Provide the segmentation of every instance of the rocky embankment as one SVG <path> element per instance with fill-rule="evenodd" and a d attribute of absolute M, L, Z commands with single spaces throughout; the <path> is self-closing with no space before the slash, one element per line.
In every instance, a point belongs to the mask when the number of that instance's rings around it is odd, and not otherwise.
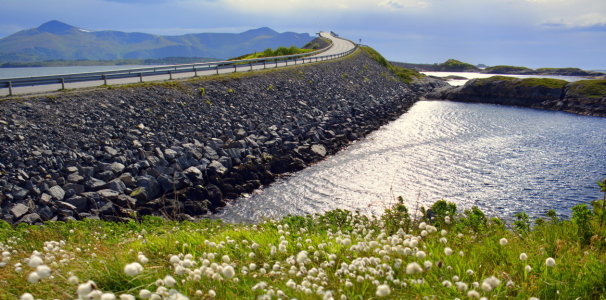
<path fill-rule="evenodd" d="M 213 212 L 235 198 L 274 181 L 276 175 L 299 170 L 333 153 L 401 115 L 416 101 L 418 94 L 400 81 L 385 75 L 386 69 L 361 52 L 342 60 L 267 72 L 207 79 L 105 88 L 1 101 L 0 106 L 0 218 L 12 224 L 90 218 L 119 221 L 150 214 L 183 220 Z"/>
<path fill-rule="evenodd" d="M 540 78 L 533 78 L 519 79 L 510 77 L 497 76 L 489 78 L 469 80 L 464 86 L 456 87 L 449 86 L 438 88 L 426 94 L 426 99 L 448 100 L 466 102 L 487 103 L 518 106 L 570 112 L 584 115 L 606 117 L 606 92 L 606 80 L 588 80 L 569 83 L 563 80 Z"/>

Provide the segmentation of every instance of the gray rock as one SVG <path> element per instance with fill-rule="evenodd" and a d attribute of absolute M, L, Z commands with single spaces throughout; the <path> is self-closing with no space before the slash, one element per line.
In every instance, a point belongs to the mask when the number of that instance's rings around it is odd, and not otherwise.
<path fill-rule="evenodd" d="M 42 220 L 43 221 L 47 221 L 52 219 L 54 215 L 54 211 L 48 206 L 41 206 L 38 210 L 37 214 L 39 215 Z"/>
<path fill-rule="evenodd" d="M 150 199 L 153 199 L 161 195 L 161 191 L 162 192 L 157 180 L 154 177 L 147 175 L 145 176 L 138 176 L 137 179 L 137 186 L 146 188 L 148 195 Z"/>
<path fill-rule="evenodd" d="M 56 202 L 58 207 L 61 208 L 67 208 L 64 206 L 59 205 L 61 204 L 68 204 L 76 211 L 80 212 L 84 212 L 88 211 L 89 207 L 89 202 L 87 198 L 83 196 L 73 196 L 63 201 L 58 201 Z"/>
<path fill-rule="evenodd" d="M 72 190 L 74 191 L 74 195 L 76 194 L 80 194 L 85 192 L 85 187 L 84 185 L 69 183 L 63 186 L 63 188 L 66 192 L 66 196 L 64 197 L 70 197 L 68 196 L 67 195 L 67 191 Z"/>
<path fill-rule="evenodd" d="M 190 167 L 183 171 L 183 174 L 189 178 L 192 182 L 198 181 L 202 181 L 203 179 L 203 173 L 196 167 Z"/>
<path fill-rule="evenodd" d="M 129 173 L 124 173 L 120 175 L 119 179 L 128 187 L 135 187 L 136 185 L 136 181 L 134 177 Z"/>
<path fill-rule="evenodd" d="M 171 149 L 165 149 L 164 152 L 164 156 L 166 160 L 170 161 L 176 158 L 177 158 L 178 154 L 179 153 Z"/>
<path fill-rule="evenodd" d="M 14 198 L 14 200 L 18 200 L 17 201 L 25 199 L 30 192 L 26 189 L 24 189 L 15 185 L 16 186 L 13 186 L 11 193 Z"/>
<path fill-rule="evenodd" d="M 25 223 L 32 225 L 38 222 L 42 222 L 42 221 L 39 215 L 35 213 L 31 213 L 24 216 L 16 222 L 16 224 Z"/>
<path fill-rule="evenodd" d="M 120 194 L 118 192 L 111 189 L 104 189 L 97 191 L 100 197 L 105 198 L 109 200 L 113 200 L 117 199 Z"/>
<path fill-rule="evenodd" d="M 105 149 L 105 151 L 112 156 L 114 156 L 118 154 L 118 151 L 115 149 L 111 147 L 107 146 L 103 148 Z"/>
<path fill-rule="evenodd" d="M 95 175 L 95 177 L 103 181 L 107 182 L 115 178 L 115 173 L 112 171 L 107 170 L 109 171 L 104 171 L 99 173 Z"/>
<path fill-rule="evenodd" d="M 326 156 L 327 152 L 326 148 L 322 145 L 316 144 L 318 145 L 312 145 L 310 150 L 314 153 L 323 157 Z"/>
<path fill-rule="evenodd" d="M 116 162 L 113 162 L 110 167 L 111 171 L 112 171 L 117 174 L 122 172 L 123 171 L 125 167 L 124 164 Z"/>
<path fill-rule="evenodd" d="M 29 207 L 26 206 L 20 203 L 18 204 L 17 204 L 10 209 L 10 212 L 13 214 L 14 218 L 19 218 L 24 215 L 29 211 Z"/>
<path fill-rule="evenodd" d="M 88 188 L 87 189 L 95 191 L 106 187 L 107 183 L 107 182 L 98 179 L 93 177 L 90 178 L 90 179 L 86 181 L 84 185 Z"/>
<path fill-rule="evenodd" d="M 67 182 L 74 183 L 80 183 L 84 181 L 85 179 L 85 178 L 77 173 L 72 173 L 67 176 Z"/>
<path fill-rule="evenodd" d="M 126 186 L 124 182 L 120 179 L 114 179 L 107 184 L 108 189 L 114 190 L 115 191 L 119 193 L 123 193 L 126 188 Z"/>
<path fill-rule="evenodd" d="M 65 195 L 65 191 L 60 186 L 56 185 L 52 187 L 47 191 L 47 192 L 56 199 L 61 201 L 62 200 L 64 199 Z"/>
<path fill-rule="evenodd" d="M 74 205 L 70 203 L 62 201 L 57 201 L 56 204 L 58 208 L 63 210 L 78 211 L 77 207 Z"/>
<path fill-rule="evenodd" d="M 207 166 L 207 169 L 211 172 L 218 174 L 222 176 L 226 174 L 228 170 L 218 161 L 214 160 Z"/>

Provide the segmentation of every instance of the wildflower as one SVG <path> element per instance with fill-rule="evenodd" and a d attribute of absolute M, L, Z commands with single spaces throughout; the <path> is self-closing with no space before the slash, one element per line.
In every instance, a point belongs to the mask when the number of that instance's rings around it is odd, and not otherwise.
<path fill-rule="evenodd" d="M 456 282 L 455 285 L 458 290 L 463 291 L 467 290 L 467 284 L 463 282 Z"/>
<path fill-rule="evenodd" d="M 140 263 L 136 262 L 135 263 L 127 264 L 124 268 L 124 272 L 129 276 L 135 276 L 139 274 L 143 269 L 142 265 Z"/>
<path fill-rule="evenodd" d="M 482 290 L 486 291 L 487 292 L 493 291 L 492 290 L 493 288 L 492 287 L 488 282 L 484 281 L 482 284 Z"/>
<path fill-rule="evenodd" d="M 145 264 L 149 262 L 148 258 L 144 255 L 138 255 L 138 260 L 141 264 Z"/>
<path fill-rule="evenodd" d="M 228 263 L 230 262 L 230 257 L 228 255 L 224 255 L 222 258 L 223 262 Z"/>
<path fill-rule="evenodd" d="M 100 298 L 100 300 L 116 300 L 116 296 L 112 293 L 103 293 Z M 134 299 L 133 297 L 132 299 Z"/>
<path fill-rule="evenodd" d="M 480 295 L 477 291 L 473 290 L 471 290 L 467 293 L 468 297 L 473 298 L 479 298 L 480 296 Z"/>
<path fill-rule="evenodd" d="M 423 251 L 417 251 L 416 254 L 417 258 L 422 259 L 424 259 L 426 257 L 426 253 Z"/>
<path fill-rule="evenodd" d="M 39 282 L 40 281 L 40 277 L 37 272 L 31 272 L 28 277 L 28 281 L 33 284 L 35 284 Z"/>
<path fill-rule="evenodd" d="M 32 294 L 28 293 L 23 293 L 25 294 L 21 295 L 20 300 L 34 300 L 34 298 Z"/>
<path fill-rule="evenodd" d="M 530 272 L 532 271 L 532 267 L 530 265 L 526 265 L 525 267 L 525 271 L 529 273 Z"/>
<path fill-rule="evenodd" d="M 442 229 L 441 231 L 441 235 L 444 236 L 446 236 L 448 232 L 446 231 L 448 230 Z"/>
<path fill-rule="evenodd" d="M 505 238 L 501 238 L 499 242 L 501 246 L 504 246 L 508 244 L 508 240 Z"/>
<path fill-rule="evenodd" d="M 163 281 L 166 286 L 168 287 L 172 287 L 176 284 L 176 280 L 171 276 L 170 275 L 166 275 Z"/>
<path fill-rule="evenodd" d="M 120 295 L 120 300 L 136 300 L 134 296 L 127 294 L 124 294 Z"/>
<path fill-rule="evenodd" d="M 414 262 L 410 263 L 409 263 L 406 268 L 406 273 L 409 274 L 413 274 L 422 272 L 423 270 L 418 263 Z"/>
<path fill-rule="evenodd" d="M 533 297 L 529 298 L 529 300 L 538 300 L 540 299 L 536 297 Z"/>
<path fill-rule="evenodd" d="M 554 266 L 556 262 L 554 261 L 556 260 L 551 257 L 550 257 L 546 259 L 546 265 L 550 267 L 553 267 Z"/>
<path fill-rule="evenodd" d="M 450 281 L 446 280 L 445 279 L 442 283 L 442 285 L 447 288 L 448 288 L 452 287 L 452 283 Z"/>
<path fill-rule="evenodd" d="M 44 279 L 50 277 L 52 271 L 51 271 L 50 267 L 49 267 L 45 265 L 38 265 L 36 268 L 36 274 L 37 272 L 40 279 Z"/>
<path fill-rule="evenodd" d="M 84 296 L 88 295 L 92 291 L 96 289 L 96 286 L 94 282 L 89 280 L 88 282 L 84 283 L 79 285 L 77 289 L 77 293 L 82 297 L 80 298 L 85 298 Z"/>
<path fill-rule="evenodd" d="M 376 295 L 379 297 L 384 297 L 390 294 L 390 289 L 388 285 L 379 285 L 377 288 Z"/>
<path fill-rule="evenodd" d="M 496 288 L 500 283 L 501 281 L 497 278 L 494 276 L 492 276 L 488 278 L 483 281 L 488 284 L 493 288 Z"/>
<path fill-rule="evenodd" d="M 180 262 L 180 260 L 179 256 L 175 255 L 172 255 L 169 260 L 171 262 L 169 263 L 176 264 Z"/>
<path fill-rule="evenodd" d="M 527 259 L 528 257 L 526 253 L 521 253 L 519 257 L 521 261 L 522 260 L 523 261 Z"/>
<path fill-rule="evenodd" d="M 228 266 L 223 267 L 222 272 L 224 276 L 228 279 L 230 279 L 235 275 L 235 271 L 233 267 L 228 265 Z"/>
<path fill-rule="evenodd" d="M 466 272 L 467 274 L 471 276 L 472 275 L 474 274 L 474 271 L 470 269 L 469 268 Z"/>
<path fill-rule="evenodd" d="M 513 281 L 511 280 L 510 280 L 506 283 L 506 287 L 511 288 L 513 288 L 515 285 Z"/>
<path fill-rule="evenodd" d="M 38 266 L 43 264 L 43 259 L 36 255 L 32 255 L 30 258 L 29 263 L 28 261 L 28 266 L 32 268 L 36 268 Z"/>
<path fill-rule="evenodd" d="M 445 223 L 448 224 L 452 223 L 451 222 L 450 216 L 447 216 L 443 219 L 445 219 Z"/>
<path fill-rule="evenodd" d="M 147 299 L 151 297 L 152 295 L 151 291 L 150 291 L 146 289 L 141 289 L 139 293 L 139 297 L 142 299 Z"/>
<path fill-rule="evenodd" d="M 308 258 L 308 254 L 307 251 L 302 251 L 298 253 L 296 259 L 297 263 L 301 263 L 305 264 L 306 263 Z"/>
<path fill-rule="evenodd" d="M 452 255 L 453 252 L 451 248 L 447 247 L 444 249 L 444 251 L 445 255 L 449 256 Z"/>
<path fill-rule="evenodd" d="M 216 293 L 215 291 L 211 289 L 208 293 L 209 297 L 213 298 L 216 297 Z"/>
<path fill-rule="evenodd" d="M 427 225 L 426 224 L 425 222 L 421 222 L 418 226 L 419 229 L 424 230 L 425 230 Z"/>

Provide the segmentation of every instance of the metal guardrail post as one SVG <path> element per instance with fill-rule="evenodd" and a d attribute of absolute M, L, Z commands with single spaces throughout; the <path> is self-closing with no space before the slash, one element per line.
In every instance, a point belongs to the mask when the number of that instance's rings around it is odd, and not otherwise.
<path fill-rule="evenodd" d="M 174 79 L 172 77 L 172 70 L 169 70 L 169 80 L 170 80 Z"/>
<path fill-rule="evenodd" d="M 253 70 L 252 66 L 252 62 L 249 63 L 250 69 L 251 72 Z"/>
<path fill-rule="evenodd" d="M 219 65 L 217 64 L 216 68 L 215 66 L 216 70 L 216 73 L 218 76 L 219 72 Z"/>
<path fill-rule="evenodd" d="M 9 81 L 8 84 L 9 92 L 9 96 L 10 96 L 14 95 L 12 93 L 12 82 Z"/>
<path fill-rule="evenodd" d="M 234 73 L 237 72 L 237 66 L 238 65 L 234 64 Z"/>
<path fill-rule="evenodd" d="M 194 67 L 193 67 L 195 75 L 193 76 L 198 77 L 197 69 Z"/>
<path fill-rule="evenodd" d="M 65 79 L 63 78 L 61 78 L 62 90 L 65 90 Z"/>
<path fill-rule="evenodd" d="M 263 63 L 264 66 L 263 69 L 266 69 L 266 60 L 264 60 Z"/>
<path fill-rule="evenodd" d="M 139 74 L 140 83 L 143 83 L 143 74 L 141 71 Z"/>
<path fill-rule="evenodd" d="M 104 85 L 107 85 L 107 75 L 105 74 L 103 74 Z"/>

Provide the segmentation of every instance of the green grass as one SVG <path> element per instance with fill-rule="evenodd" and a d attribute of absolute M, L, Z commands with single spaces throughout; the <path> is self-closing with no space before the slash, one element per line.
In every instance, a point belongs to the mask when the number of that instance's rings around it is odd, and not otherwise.
<path fill-rule="evenodd" d="M 386 299 L 468 299 L 468 291 L 475 290 L 483 297 L 498 299 L 528 299 L 533 296 L 542 299 L 605 299 L 606 279 L 605 225 L 602 211 L 592 211 L 583 204 L 574 207 L 572 220 L 559 220 L 552 211 L 547 219 L 538 219 L 532 227 L 525 216 L 518 214 L 518 220 L 508 225 L 502 220 L 488 217 L 476 207 L 460 212 L 453 203 L 439 201 L 432 206 L 435 216 L 431 221 L 426 218 L 412 219 L 401 199 L 380 217 L 369 217 L 355 212 L 340 210 L 330 211 L 320 215 L 289 216 L 277 221 L 268 220 L 258 224 L 225 224 L 220 221 L 204 219 L 198 222 L 173 222 L 154 217 L 145 217 L 139 222 L 111 223 L 94 220 L 64 223 L 50 222 L 41 227 L 21 225 L 14 229 L 0 221 L 0 250 L 4 252 L 5 267 L 0 267 L 1 299 L 17 299 L 24 293 L 32 293 L 36 299 L 75 299 L 77 286 L 68 282 L 69 276 L 76 276 L 81 283 L 92 279 L 100 291 L 138 296 L 142 289 L 163 293 L 163 288 L 158 289 L 156 282 L 169 274 L 176 279 L 175 290 L 191 299 L 326 299 L 328 290 L 335 299 L 377 299 L 378 285 L 388 285 L 390 292 Z M 34 284 L 28 282 L 28 275 L 35 270 L 25 261 L 37 250 L 52 270 L 52 276 Z M 138 255 L 144 255 L 147 261 L 141 262 L 143 269 L 138 275 L 130 276 L 125 273 L 125 266 L 141 259 Z M 545 265 L 549 257 L 555 260 L 555 266 Z M 466 290 L 458 290 L 455 283 L 468 286 Z M 527 258 L 521 261 L 522 252 Z"/>
<path fill-rule="evenodd" d="M 570 91 L 576 94 L 593 98 L 597 98 L 606 97 L 606 80 L 603 79 L 599 80 L 584 80 L 573 82 L 570 87 Z"/>
<path fill-rule="evenodd" d="M 438 65 L 440 69 L 440 71 L 455 71 L 459 72 L 464 71 L 477 71 L 480 69 L 479 68 L 471 64 L 462 62 L 454 59 L 450 59 L 445 62 Z"/>
<path fill-rule="evenodd" d="M 290 55 L 302 54 L 312 52 L 316 50 L 312 49 L 302 49 L 295 47 L 297 46 L 292 46 L 288 48 L 282 46 L 274 50 L 268 48 L 262 52 L 257 52 L 252 54 L 248 54 L 231 59 L 232 60 L 240 60 L 255 59 L 260 58 L 277 56 Z"/>
<path fill-rule="evenodd" d="M 532 69 L 526 67 L 516 66 L 500 65 L 496 65 L 498 66 L 488 67 L 483 70 L 487 73 L 504 73 L 515 72 L 528 71 L 532 71 Z"/>
<path fill-rule="evenodd" d="M 372 48 L 368 47 L 359 47 L 374 60 L 383 66 L 387 68 L 395 75 L 400 79 L 407 84 L 409 84 L 416 78 L 422 78 L 426 76 L 415 70 L 403 68 L 398 66 L 392 65 L 378 52 Z"/>
<path fill-rule="evenodd" d="M 518 86 L 528 87 L 532 87 L 539 86 L 549 88 L 563 88 L 568 82 L 564 80 L 559 79 L 545 78 L 525 78 L 521 79 L 513 77 L 505 76 L 490 76 L 492 77 L 479 79 L 476 84 L 481 85 L 491 83 L 495 81 L 506 81 L 508 85 L 512 88 Z"/>

